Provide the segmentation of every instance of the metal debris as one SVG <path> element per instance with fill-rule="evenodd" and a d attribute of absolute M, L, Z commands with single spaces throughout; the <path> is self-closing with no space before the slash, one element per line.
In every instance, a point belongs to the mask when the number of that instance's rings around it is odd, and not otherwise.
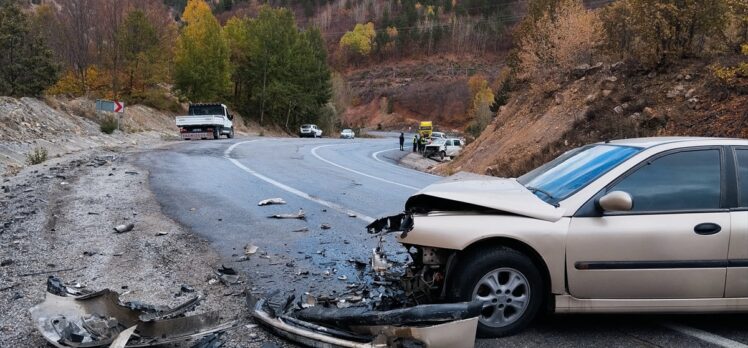
<path fill-rule="evenodd" d="M 259 247 L 252 244 L 248 244 L 244 246 L 245 254 L 247 256 L 255 254 L 259 248 Z"/>
<path fill-rule="evenodd" d="M 330 224 L 324 223 L 322 224 L 321 224 L 320 228 L 324 230 L 332 229 L 331 228 Z"/>
<path fill-rule="evenodd" d="M 239 274 L 232 268 L 223 266 L 215 272 L 221 282 L 226 286 L 239 283 Z"/>
<path fill-rule="evenodd" d="M 285 202 L 282 198 L 269 198 L 271 199 L 266 199 L 259 202 L 258 205 L 259 206 L 272 205 L 279 205 L 286 204 L 286 200 Z"/>
<path fill-rule="evenodd" d="M 134 225 L 133 223 L 129 223 L 127 224 L 119 225 L 115 227 L 114 228 L 115 232 L 120 233 L 125 233 L 130 231 L 134 229 Z"/>
<path fill-rule="evenodd" d="M 294 232 L 307 232 L 310 230 L 306 227 L 303 228 L 291 231 Z"/>
<path fill-rule="evenodd" d="M 269 216 L 269 218 L 282 219 L 298 219 L 305 220 L 306 218 L 303 209 L 300 209 L 298 213 L 292 214 L 294 213 L 284 214 L 277 214 Z"/>
<path fill-rule="evenodd" d="M 453 347 L 458 348 L 472 348 L 474 344 L 479 315 L 483 305 L 479 302 L 450 304 L 424 305 L 390 311 L 373 311 L 365 307 L 354 307 L 345 302 L 344 308 L 325 307 L 319 305 L 311 306 L 288 313 L 288 310 L 281 312 L 268 300 L 250 297 L 248 302 L 253 316 L 257 321 L 278 335 L 307 346 L 316 347 L 342 347 L 363 348 L 386 347 L 403 347 L 407 346 L 441 348 Z"/>
<path fill-rule="evenodd" d="M 144 305 L 137 303 L 121 303 L 117 292 L 107 289 L 99 291 L 74 294 L 59 278 L 50 277 L 47 284 L 48 292 L 44 302 L 30 309 L 31 316 L 38 329 L 48 343 L 56 347 L 149 347 L 179 342 L 195 340 L 211 334 L 223 331 L 233 326 L 234 322 L 220 323 L 220 316 L 215 312 L 184 317 L 185 312 L 192 310 L 200 300 L 199 296 L 175 308 Z M 159 312 L 158 308 L 167 308 Z"/>

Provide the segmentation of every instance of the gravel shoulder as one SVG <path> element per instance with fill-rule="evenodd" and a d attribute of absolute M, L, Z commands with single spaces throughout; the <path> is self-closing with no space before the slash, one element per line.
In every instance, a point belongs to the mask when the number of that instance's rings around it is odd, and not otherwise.
<path fill-rule="evenodd" d="M 206 299 L 195 309 L 195 313 L 218 310 L 226 321 L 237 320 L 239 325 L 224 335 L 225 347 L 258 347 L 268 340 L 276 341 L 260 330 L 252 327 L 246 307 L 244 290 L 247 285 L 244 276 L 241 284 L 229 286 L 209 281 L 223 262 L 207 241 L 196 236 L 165 216 L 148 187 L 148 173 L 132 163 L 138 153 L 149 149 L 141 148 L 88 150 L 50 160 L 42 164 L 26 167 L 18 175 L 3 179 L 0 195 L 0 299 L 4 312 L 0 320 L 0 347 L 39 347 L 47 345 L 30 319 L 28 309 L 42 301 L 45 295 L 47 276 L 56 275 L 71 285 L 77 283 L 94 290 L 108 288 L 120 292 L 122 301 L 138 301 L 159 305 L 176 305 L 199 293 Z M 133 231 L 119 234 L 113 231 L 115 225 L 134 223 Z M 181 294 L 182 284 L 194 287 L 195 294 Z"/>

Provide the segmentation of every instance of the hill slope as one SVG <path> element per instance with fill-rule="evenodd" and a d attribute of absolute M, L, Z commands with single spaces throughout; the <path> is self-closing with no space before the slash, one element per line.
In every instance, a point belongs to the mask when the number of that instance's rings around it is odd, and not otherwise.
<path fill-rule="evenodd" d="M 503 106 L 491 125 L 453 162 L 441 165 L 434 170 L 446 174 L 462 171 L 509 177 L 518 176 L 574 147 L 609 139 L 637 137 L 678 135 L 693 136 L 748 137 L 748 95 L 747 82 L 744 77 L 735 88 L 725 88 L 717 84 L 708 65 L 714 62 L 707 59 L 685 60 L 665 72 L 644 72 L 628 68 L 624 63 L 602 64 L 600 70 L 592 69 L 586 76 L 570 80 L 548 96 L 540 95 L 530 90 L 513 91 L 509 103 Z M 727 55 L 720 60 L 729 61 L 743 58 L 737 55 Z"/>

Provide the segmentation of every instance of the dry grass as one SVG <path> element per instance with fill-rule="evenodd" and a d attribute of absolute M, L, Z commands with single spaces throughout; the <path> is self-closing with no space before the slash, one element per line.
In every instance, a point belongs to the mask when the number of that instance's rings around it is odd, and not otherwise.
<path fill-rule="evenodd" d="M 26 161 L 28 165 L 35 165 L 40 164 L 46 161 L 48 157 L 48 152 L 46 148 L 42 147 L 35 147 L 32 151 L 28 153 Z"/>

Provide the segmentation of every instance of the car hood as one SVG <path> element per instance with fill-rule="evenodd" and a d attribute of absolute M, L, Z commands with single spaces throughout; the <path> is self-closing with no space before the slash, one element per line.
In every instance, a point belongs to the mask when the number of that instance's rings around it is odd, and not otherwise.
<path fill-rule="evenodd" d="M 460 172 L 425 188 L 413 195 L 408 201 L 407 206 L 416 201 L 426 201 L 428 197 L 434 197 L 492 209 L 512 214 L 520 215 L 552 222 L 558 221 L 563 216 L 564 210 L 547 203 L 528 190 L 514 178 L 499 178 L 468 173 Z"/>

